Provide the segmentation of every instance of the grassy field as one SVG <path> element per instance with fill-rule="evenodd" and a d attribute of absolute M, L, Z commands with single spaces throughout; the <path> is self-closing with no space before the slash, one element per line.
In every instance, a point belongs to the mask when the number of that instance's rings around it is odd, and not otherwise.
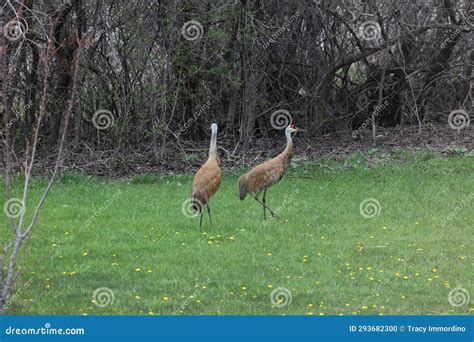
<path fill-rule="evenodd" d="M 414 153 L 399 150 L 386 161 L 383 155 L 372 154 L 370 163 L 361 155 L 355 155 L 342 162 L 325 160 L 313 164 L 296 160 L 283 180 L 267 192 L 267 203 L 279 212 L 281 218 L 264 223 L 262 209 L 251 197 L 242 202 L 237 197 L 236 176 L 227 174 L 212 202 L 214 226 L 204 217 L 202 230 L 198 230 L 199 218 L 191 219 L 182 214 L 182 204 L 190 195 L 192 175 L 165 177 L 154 175 L 137 176 L 130 180 L 106 180 L 71 174 L 63 176 L 53 189 L 43 209 L 37 226 L 20 261 L 22 268 L 18 279 L 14 305 L 8 310 L 8 314 L 62 314 L 85 315 L 122 314 L 194 315 L 209 314 L 235 315 L 248 314 L 292 315 L 413 314 L 473 314 L 473 303 L 457 308 L 448 304 L 448 294 L 453 288 L 462 287 L 474 297 L 473 249 L 474 203 L 474 158 L 468 155 L 440 158 L 430 151 Z M 371 197 L 381 203 L 374 213 L 361 214 L 360 204 Z M 46 181 L 36 178 L 32 186 L 35 199 Z M 7 228 L 6 216 L 0 217 L 0 239 L 4 241 Z"/>

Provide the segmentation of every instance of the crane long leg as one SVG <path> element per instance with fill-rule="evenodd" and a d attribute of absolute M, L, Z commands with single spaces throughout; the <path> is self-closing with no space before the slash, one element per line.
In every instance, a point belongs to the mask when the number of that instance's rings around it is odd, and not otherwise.
<path fill-rule="evenodd" d="M 202 224 L 202 220 L 203 212 L 201 212 L 200 219 L 200 223 L 199 227 L 201 230 Z"/>
<path fill-rule="evenodd" d="M 267 189 L 265 189 L 263 193 L 262 201 L 263 203 L 264 219 L 265 221 L 266 219 L 266 213 L 265 202 L 266 204 L 265 198 Z"/>
<path fill-rule="evenodd" d="M 208 204 L 206 206 L 210 221 L 212 227 L 213 224 L 212 221 L 211 213 L 211 209 Z"/>
<path fill-rule="evenodd" d="M 258 199 L 255 195 L 253 195 L 254 199 L 261 204 L 268 210 L 270 211 L 273 216 L 279 218 L 279 216 L 270 208 L 265 204 Z"/>

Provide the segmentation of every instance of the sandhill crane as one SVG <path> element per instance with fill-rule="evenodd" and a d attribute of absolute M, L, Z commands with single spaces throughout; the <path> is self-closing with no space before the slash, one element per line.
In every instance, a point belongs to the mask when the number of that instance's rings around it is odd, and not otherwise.
<path fill-rule="evenodd" d="M 211 210 L 209 206 L 209 200 L 217 191 L 221 182 L 221 173 L 219 165 L 220 163 L 217 151 L 217 136 L 218 126 L 214 122 L 211 126 L 212 133 L 209 152 L 209 157 L 202 167 L 199 169 L 194 178 L 192 190 L 192 205 L 195 211 L 197 211 L 200 215 L 200 229 L 202 225 L 202 219 L 204 206 L 206 206 L 210 220 L 212 226 Z"/>
<path fill-rule="evenodd" d="M 266 210 L 269 210 L 272 215 L 278 217 L 278 215 L 270 208 L 266 205 L 265 198 L 267 189 L 274 184 L 280 181 L 285 173 L 293 155 L 293 144 L 291 134 L 302 130 L 293 125 L 289 125 L 285 130 L 285 134 L 287 139 L 287 145 L 284 151 L 276 157 L 270 160 L 256 166 L 250 171 L 239 178 L 238 183 L 240 194 L 240 199 L 243 201 L 247 193 L 251 193 L 255 200 L 262 204 L 264 213 L 264 219 L 266 219 Z M 259 200 L 258 196 L 263 191 L 262 201 Z"/>

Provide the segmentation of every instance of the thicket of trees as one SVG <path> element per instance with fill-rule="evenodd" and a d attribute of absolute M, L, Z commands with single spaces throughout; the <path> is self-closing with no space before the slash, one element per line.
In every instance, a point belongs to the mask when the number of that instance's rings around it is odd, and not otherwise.
<path fill-rule="evenodd" d="M 83 143 L 93 148 L 99 145 L 117 148 L 133 145 L 153 147 L 158 155 L 167 146 L 181 141 L 198 140 L 208 136 L 210 123 L 215 121 L 227 137 L 244 142 L 274 133 L 269 117 L 276 110 L 288 110 L 296 123 L 314 134 L 341 129 L 356 130 L 361 126 L 370 128 L 373 120 L 377 125 L 422 124 L 431 120 L 446 121 L 449 113 L 454 109 L 472 110 L 474 5 L 468 0 L 403 0 L 279 1 L 217 0 L 201 1 L 167 0 L 161 1 L 7 0 L 2 8 L 2 24 L 5 33 L 1 44 L 2 111 L 10 110 L 8 121 L 2 120 L 2 128 L 11 125 L 12 143 L 20 149 L 28 145 L 40 107 L 45 69 L 43 54 L 51 31 L 56 51 L 50 61 L 51 75 L 47 92 L 46 111 L 40 135 L 41 147 L 58 145 L 73 78 L 73 59 L 81 38 L 86 42 L 82 53 L 77 87 L 78 93 L 68 130 L 67 144 L 75 145 Z"/>

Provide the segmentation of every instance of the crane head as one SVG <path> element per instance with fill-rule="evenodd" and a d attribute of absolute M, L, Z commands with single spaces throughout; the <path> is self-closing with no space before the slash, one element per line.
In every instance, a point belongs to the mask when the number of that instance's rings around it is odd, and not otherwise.
<path fill-rule="evenodd" d="M 287 132 L 292 133 L 301 131 L 301 129 L 300 129 L 293 124 L 292 124 L 290 125 L 286 128 L 286 130 Z"/>
<path fill-rule="evenodd" d="M 216 123 L 212 123 L 211 126 L 211 130 L 213 134 L 216 134 L 218 130 L 218 127 Z"/>

